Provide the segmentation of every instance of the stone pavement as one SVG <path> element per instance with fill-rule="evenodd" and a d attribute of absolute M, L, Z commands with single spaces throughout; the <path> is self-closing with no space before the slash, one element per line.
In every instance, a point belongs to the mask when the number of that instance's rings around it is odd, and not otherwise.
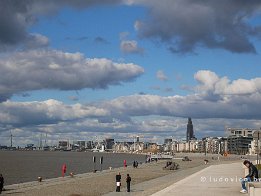
<path fill-rule="evenodd" d="M 243 195 L 239 191 L 241 190 L 240 181 L 239 179 L 244 176 L 244 170 L 241 163 L 233 163 L 231 164 L 213 165 L 198 172 L 192 175 L 187 177 L 180 181 L 152 195 L 153 196 L 177 195 L 182 196 L 221 196 L 225 195 L 234 196 Z"/>
<path fill-rule="evenodd" d="M 169 175 L 165 176 L 135 185 L 131 187 L 132 193 L 126 193 L 124 188 L 121 193 L 111 192 L 105 196 L 118 196 L 133 195 L 138 196 L 143 195 L 162 196 L 170 196 L 174 195 L 181 196 L 221 196 L 226 195 L 233 196 L 237 196 L 244 195 L 239 192 L 241 189 L 240 178 L 244 176 L 244 171 L 242 163 L 232 163 L 228 164 L 212 165 L 197 172 L 196 173 L 191 170 L 200 168 L 190 168 L 192 174 L 184 178 L 176 175 L 177 178 L 175 183 L 169 184 L 168 188 L 164 188 L 160 191 L 156 192 L 162 184 L 166 183 L 173 181 L 173 175 Z"/>

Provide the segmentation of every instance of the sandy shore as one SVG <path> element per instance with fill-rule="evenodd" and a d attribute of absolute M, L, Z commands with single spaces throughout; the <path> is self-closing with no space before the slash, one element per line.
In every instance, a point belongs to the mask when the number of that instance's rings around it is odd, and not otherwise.
<path fill-rule="evenodd" d="M 122 189 L 124 192 L 126 184 L 124 180 L 128 172 L 132 178 L 132 186 L 135 186 L 137 191 L 132 193 L 132 195 L 149 195 L 162 189 L 177 181 L 178 181 L 208 166 L 204 164 L 204 160 L 206 157 L 209 161 L 209 165 L 214 164 L 236 162 L 241 161 L 239 157 L 233 157 L 225 158 L 223 157 L 219 160 L 212 160 L 212 156 L 207 157 L 195 155 L 190 155 L 191 161 L 185 162 L 179 159 L 173 160 L 180 165 L 180 169 L 176 171 L 167 171 L 162 169 L 166 162 L 167 161 L 160 161 L 147 164 L 142 164 L 137 170 L 131 167 L 123 168 L 119 168 L 111 170 L 105 170 L 101 172 L 94 173 L 80 174 L 72 178 L 71 177 L 59 178 L 47 180 L 40 183 L 36 182 L 33 182 L 15 185 L 6 186 L 6 191 L 3 192 L 3 195 L 10 195 L 43 196 L 86 196 L 88 195 L 93 196 L 107 194 L 112 195 L 117 193 L 109 193 L 115 191 L 115 175 L 120 172 L 122 176 Z"/>

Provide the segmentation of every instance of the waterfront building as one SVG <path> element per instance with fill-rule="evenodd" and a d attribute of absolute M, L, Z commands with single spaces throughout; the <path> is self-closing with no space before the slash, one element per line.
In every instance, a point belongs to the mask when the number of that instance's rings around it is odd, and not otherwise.
<path fill-rule="evenodd" d="M 105 141 L 105 146 L 106 150 L 112 150 L 113 148 L 114 143 L 114 139 L 110 138 L 106 138 Z"/>
<path fill-rule="evenodd" d="M 249 152 L 249 148 L 251 148 L 251 142 L 253 139 L 253 137 L 251 136 L 244 136 L 236 135 L 232 135 L 228 137 L 228 153 L 231 154 L 237 154 L 244 155 L 248 153 Z"/>
<path fill-rule="evenodd" d="M 61 149 L 66 149 L 69 145 L 69 141 L 64 140 L 62 141 L 58 141 L 58 148 Z"/>
<path fill-rule="evenodd" d="M 226 130 L 229 136 L 231 135 L 236 136 L 243 136 L 252 137 L 254 132 L 258 130 L 257 129 L 247 128 L 226 128 Z"/>
<path fill-rule="evenodd" d="M 255 131 L 253 134 L 253 141 L 251 141 L 251 147 L 249 151 L 249 152 L 251 155 L 256 154 L 257 154 L 261 155 L 261 130 L 259 131 Z"/>
<path fill-rule="evenodd" d="M 252 140 L 255 132 L 257 133 L 259 133 L 255 131 L 259 131 L 261 130 L 250 128 L 226 128 L 226 130 L 229 136 L 228 137 L 228 152 L 234 154 L 244 154 L 251 153 L 255 154 L 257 150 L 256 148 L 257 144 L 257 142 Z"/>

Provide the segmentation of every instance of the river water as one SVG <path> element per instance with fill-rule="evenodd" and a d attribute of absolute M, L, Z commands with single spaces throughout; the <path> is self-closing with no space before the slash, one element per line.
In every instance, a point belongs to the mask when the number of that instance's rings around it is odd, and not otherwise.
<path fill-rule="evenodd" d="M 93 156 L 97 157 L 96 158 L 96 165 L 95 169 L 100 170 L 101 168 L 100 161 L 100 157 L 103 156 L 103 161 L 102 168 L 107 170 L 110 166 L 114 168 L 123 166 L 123 161 L 127 159 L 127 164 L 131 167 L 133 160 L 137 160 L 139 162 L 145 162 L 145 155 L 128 154 L 108 153 L 77 152 L 69 152 L 47 151 L 0 151 L 0 173 L 2 173 L 5 179 L 5 185 L 38 180 L 37 179 L 38 176 L 42 176 L 44 179 L 60 177 L 61 175 L 61 169 L 64 162 L 67 166 L 67 176 L 70 172 L 74 172 L 76 174 L 91 172 L 94 170 Z"/>

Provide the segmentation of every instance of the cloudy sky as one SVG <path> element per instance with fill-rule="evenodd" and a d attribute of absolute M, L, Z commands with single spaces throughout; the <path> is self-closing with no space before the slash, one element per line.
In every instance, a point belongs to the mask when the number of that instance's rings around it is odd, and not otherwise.
<path fill-rule="evenodd" d="M 202 0 L 87 0 L 47 0 L 43 1 L 29 0 L 1 0 L 0 6 L 0 145 L 10 145 L 10 133 L 13 133 L 14 146 L 32 143 L 38 145 L 40 136 L 48 133 L 47 144 L 56 144 L 58 140 L 92 140 L 97 137 L 102 139 L 110 137 L 120 140 L 128 140 L 137 134 L 147 141 L 162 142 L 163 138 L 170 137 L 181 139 L 185 138 L 187 118 L 192 116 L 196 137 L 215 136 L 224 136 L 224 127 L 240 127 L 261 128 L 261 2 L 257 0 Z"/>

